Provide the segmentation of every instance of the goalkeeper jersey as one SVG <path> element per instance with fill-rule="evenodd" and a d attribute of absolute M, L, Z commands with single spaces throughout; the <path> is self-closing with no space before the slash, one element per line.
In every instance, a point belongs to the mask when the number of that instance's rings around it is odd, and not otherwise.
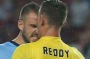
<path fill-rule="evenodd" d="M 15 51 L 12 57 L 12 59 L 85 59 L 79 51 L 75 48 L 69 46 L 62 41 L 60 37 L 46 36 L 44 37 L 43 37 L 37 41 L 32 43 L 24 44 L 18 47 Z"/>

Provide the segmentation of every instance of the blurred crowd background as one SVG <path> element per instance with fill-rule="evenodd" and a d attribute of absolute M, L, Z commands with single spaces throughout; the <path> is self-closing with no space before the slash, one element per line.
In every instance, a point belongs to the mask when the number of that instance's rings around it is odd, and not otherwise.
<path fill-rule="evenodd" d="M 86 59 L 90 59 L 90 0 L 61 0 L 67 4 L 69 10 L 68 13 L 67 23 L 65 25 L 62 29 L 61 33 L 62 39 L 63 41 L 71 46 L 74 46 L 75 47 L 84 55 Z M 18 35 L 19 31 L 18 26 L 17 28 L 17 23 L 19 16 L 20 9 L 21 9 L 23 5 L 31 2 L 35 2 L 39 4 L 42 4 L 40 3 L 44 0 L 0 0 L 0 44 L 5 42 L 8 41 L 12 40 L 13 39 Z"/>

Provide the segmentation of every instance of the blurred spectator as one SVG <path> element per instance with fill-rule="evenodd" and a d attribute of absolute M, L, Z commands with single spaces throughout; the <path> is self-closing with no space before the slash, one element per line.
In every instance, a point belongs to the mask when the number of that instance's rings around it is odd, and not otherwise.
<path fill-rule="evenodd" d="M 73 0 L 73 1 L 71 5 L 72 16 L 72 20 L 71 21 L 74 26 L 79 27 L 84 25 L 87 20 L 87 18 L 89 11 L 88 3 L 86 1 L 82 0 Z"/>
<path fill-rule="evenodd" d="M 2 24 L 1 23 L 2 27 L 1 27 L 1 34 L 0 37 L 1 39 L 0 40 L 2 41 L 0 43 L 6 42 L 6 41 L 11 40 L 13 38 L 17 36 L 13 36 L 13 35 L 16 35 L 16 33 L 19 32 L 16 30 L 17 28 L 15 24 L 16 24 L 15 22 L 17 22 L 14 20 L 14 15 L 13 15 L 14 13 L 13 12 L 15 12 L 13 11 L 13 1 L 12 0 L 2 0 L 2 2 L 0 6 L 0 18 L 1 19 L 0 22 L 2 22 Z M 14 33 L 12 35 L 8 35 L 8 33 Z M 14 29 L 11 28 L 14 27 Z M 10 20 L 12 20 L 10 21 Z M 11 22 L 11 21 L 13 21 Z M 10 24 L 10 25 L 9 25 Z"/>
<path fill-rule="evenodd" d="M 0 7 L 0 19 L 5 20 L 7 20 L 8 16 L 7 12 L 11 10 L 13 5 L 12 4 L 12 0 L 0 0 L 1 1 L 0 4 L 1 2 Z"/>
<path fill-rule="evenodd" d="M 84 44 L 83 53 L 86 59 L 90 59 L 90 17 L 89 17 L 87 22 L 86 25 L 86 31 L 87 32 L 83 33 L 83 38 L 84 40 L 83 39 L 85 46 Z M 85 45 L 85 43 L 86 43 L 86 44 Z"/>

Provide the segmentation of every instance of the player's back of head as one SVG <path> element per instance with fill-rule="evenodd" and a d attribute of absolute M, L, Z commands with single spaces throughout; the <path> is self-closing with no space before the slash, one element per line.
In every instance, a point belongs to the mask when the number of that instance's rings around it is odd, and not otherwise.
<path fill-rule="evenodd" d="M 66 19 L 65 19 L 67 15 L 67 8 L 65 4 L 59 0 L 45 0 L 47 1 L 43 1 L 40 7 L 40 11 L 39 9 L 40 14 L 44 14 L 47 18 L 48 23 L 51 27 L 52 25 L 55 26 L 59 27 L 63 25 Z"/>

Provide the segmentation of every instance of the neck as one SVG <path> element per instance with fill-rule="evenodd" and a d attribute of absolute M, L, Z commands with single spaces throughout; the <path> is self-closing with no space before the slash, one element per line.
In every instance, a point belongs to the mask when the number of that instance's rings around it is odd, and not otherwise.
<path fill-rule="evenodd" d="M 61 29 L 59 28 L 54 27 L 50 27 L 46 33 L 45 32 L 45 36 L 51 36 L 60 37 L 60 33 Z"/>
<path fill-rule="evenodd" d="M 23 37 L 22 38 L 22 33 L 20 32 L 19 34 L 13 41 L 19 44 L 20 45 L 25 43 Z"/>

